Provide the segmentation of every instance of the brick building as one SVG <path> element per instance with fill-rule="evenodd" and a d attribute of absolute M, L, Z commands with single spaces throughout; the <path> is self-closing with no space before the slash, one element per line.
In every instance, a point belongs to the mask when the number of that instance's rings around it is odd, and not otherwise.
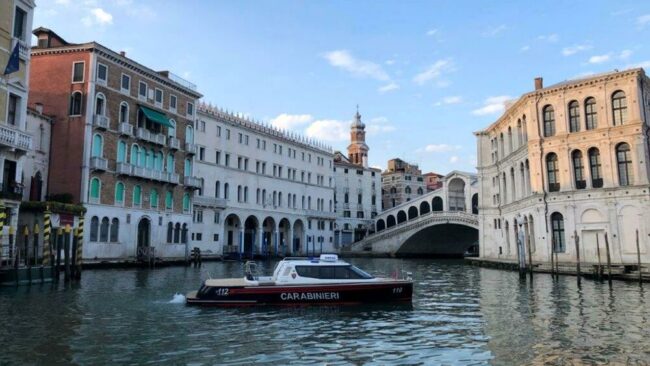
<path fill-rule="evenodd" d="M 43 113 L 53 118 L 51 159 L 48 187 L 50 196 L 70 196 L 73 202 L 87 206 L 84 254 L 85 258 L 124 259 L 136 257 L 155 248 L 156 256 L 169 258 L 185 256 L 192 208 L 191 198 L 199 180 L 192 176 L 192 163 L 196 148 L 193 142 L 194 107 L 200 95 L 194 85 L 165 71 L 155 71 L 95 42 L 77 44 L 69 43 L 49 29 L 39 28 L 33 32 L 39 41 L 32 51 L 31 89 L 29 95 L 30 106 L 42 105 Z"/>

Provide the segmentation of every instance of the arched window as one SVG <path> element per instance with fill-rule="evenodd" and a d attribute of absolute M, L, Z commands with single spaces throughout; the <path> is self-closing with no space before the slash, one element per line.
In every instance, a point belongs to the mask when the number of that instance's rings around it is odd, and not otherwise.
<path fill-rule="evenodd" d="M 543 108 L 543 123 L 544 137 L 549 137 L 555 135 L 555 119 L 554 110 L 551 105 L 548 105 Z"/>
<path fill-rule="evenodd" d="M 110 232 L 110 242 L 118 242 L 119 240 L 119 219 L 115 218 L 114 217 L 111 221 Z"/>
<path fill-rule="evenodd" d="M 150 192 L 150 207 L 153 208 L 158 208 L 158 202 L 159 198 L 158 192 L 156 188 L 152 188 Z"/>
<path fill-rule="evenodd" d="M 152 148 L 148 150 L 146 150 L 146 156 L 145 165 L 147 169 L 153 169 L 154 165 L 154 159 L 155 153 Z"/>
<path fill-rule="evenodd" d="M 594 147 L 588 150 L 589 164 L 592 183 L 592 188 L 599 188 L 603 187 L 603 182 L 601 169 L 601 165 L 600 154 L 598 149 Z"/>
<path fill-rule="evenodd" d="M 102 242 L 108 242 L 109 234 L 109 219 L 108 217 L 104 217 L 101 221 L 100 230 L 99 241 Z"/>
<path fill-rule="evenodd" d="M 579 103 L 575 100 L 570 102 L 568 107 L 569 121 L 569 126 L 570 132 L 579 132 L 580 130 L 580 120 Z"/>
<path fill-rule="evenodd" d="M 174 226 L 172 222 L 169 222 L 167 228 L 167 243 L 171 243 L 173 242 L 173 238 Z"/>
<path fill-rule="evenodd" d="M 408 185 L 405 189 L 405 194 L 411 194 L 411 189 Z"/>
<path fill-rule="evenodd" d="M 92 157 L 102 157 L 103 155 L 103 137 L 99 134 L 94 134 L 93 138 L 92 149 Z"/>
<path fill-rule="evenodd" d="M 510 126 L 508 128 L 508 136 L 509 152 L 512 152 L 513 150 L 513 143 L 512 130 Z"/>
<path fill-rule="evenodd" d="M 248 187 L 244 187 L 244 202 L 248 202 Z"/>
<path fill-rule="evenodd" d="M 266 205 L 266 191 L 264 188 L 262 191 L 262 205 Z"/>
<path fill-rule="evenodd" d="M 92 242 L 96 242 L 98 240 L 99 224 L 99 219 L 96 215 L 91 218 L 90 231 L 90 239 L 88 239 Z"/>
<path fill-rule="evenodd" d="M 523 141 L 526 142 L 528 141 L 527 128 L 526 116 L 524 114 L 522 117 L 522 123 L 523 137 Z"/>
<path fill-rule="evenodd" d="M 557 155 L 554 153 L 549 153 L 546 158 L 547 172 L 549 192 L 556 192 L 560 190 L 558 159 Z"/>
<path fill-rule="evenodd" d="M 612 100 L 613 122 L 613 126 L 622 125 L 626 122 L 627 118 L 627 108 L 626 97 L 624 92 L 619 90 L 612 94 Z"/>
<path fill-rule="evenodd" d="M 193 138 L 193 129 L 192 127 L 188 125 L 186 128 L 185 142 L 188 143 L 193 143 L 194 139 Z"/>
<path fill-rule="evenodd" d="M 590 97 L 585 100 L 585 114 L 586 130 L 591 130 L 597 128 L 597 116 L 596 101 L 594 97 Z"/>
<path fill-rule="evenodd" d="M 116 161 L 119 163 L 123 163 L 126 162 L 126 155 L 127 145 L 125 141 L 121 140 L 119 140 L 117 146 L 117 157 Z"/>
<path fill-rule="evenodd" d="M 169 122 L 172 125 L 170 126 L 169 126 L 167 130 L 168 134 L 168 137 L 173 138 L 177 137 L 176 136 L 176 122 L 172 119 L 170 119 Z"/>
<path fill-rule="evenodd" d="M 145 147 L 141 147 L 139 150 L 138 162 L 138 166 L 145 167 L 146 165 L 146 149 Z"/>
<path fill-rule="evenodd" d="M 278 206 L 281 207 L 282 205 L 282 192 L 279 192 L 278 195 Z M 311 196 L 309 199 L 309 209 L 311 209 Z"/>
<path fill-rule="evenodd" d="M 518 119 L 517 124 L 517 128 L 518 144 L 520 147 L 523 143 L 523 132 L 521 119 Z"/>
<path fill-rule="evenodd" d="M 185 159 L 184 164 L 184 174 L 187 178 L 188 177 L 192 175 L 192 163 L 190 159 Z"/>
<path fill-rule="evenodd" d="M 220 181 L 216 181 L 215 184 L 215 197 L 218 198 L 219 198 L 220 194 Z"/>
<path fill-rule="evenodd" d="M 502 157 L 506 155 L 505 150 L 504 140 L 504 136 L 502 132 L 500 135 L 499 141 L 500 155 Z"/>
<path fill-rule="evenodd" d="M 135 207 L 141 207 L 141 196 L 142 190 L 140 185 L 135 185 L 133 189 L 133 195 L 132 200 L 134 208 Z"/>
<path fill-rule="evenodd" d="M 89 194 L 91 203 L 100 203 L 101 191 L 101 182 L 99 178 L 95 177 L 91 179 L 90 184 L 90 190 Z"/>
<path fill-rule="evenodd" d="M 229 185 L 230 184 L 226 183 L 224 185 L 224 199 L 228 200 L 229 198 Z"/>
<path fill-rule="evenodd" d="M 418 187 L 417 192 L 418 195 L 422 195 L 423 193 L 423 189 L 422 187 Z"/>
<path fill-rule="evenodd" d="M 179 243 L 180 241 L 180 232 L 181 228 L 180 223 L 176 223 L 174 229 L 174 243 Z"/>
<path fill-rule="evenodd" d="M 166 210 L 172 210 L 173 208 L 173 192 L 171 191 L 167 191 L 165 197 L 165 206 Z"/>
<path fill-rule="evenodd" d="M 237 187 L 237 202 L 241 202 L 242 200 L 242 187 L 243 186 L 239 185 Z"/>
<path fill-rule="evenodd" d="M 181 237 L 181 243 L 186 244 L 188 241 L 188 226 L 185 222 L 182 226 Z"/>
<path fill-rule="evenodd" d="M 163 171 L 163 153 L 159 151 L 159 152 L 156 153 L 154 160 L 154 169 L 158 171 Z"/>
<path fill-rule="evenodd" d="M 115 204 L 120 206 L 123 205 L 124 201 L 124 192 L 125 188 L 123 183 L 122 182 L 118 182 L 115 187 Z"/>
<path fill-rule="evenodd" d="M 574 150 L 571 155 L 572 159 L 574 176 L 574 180 L 576 189 L 582 189 L 586 188 L 586 182 L 584 174 L 584 170 L 583 157 L 581 150 Z"/>
<path fill-rule="evenodd" d="M 136 144 L 132 144 L 131 149 L 130 160 L 130 164 L 135 166 L 138 165 L 139 150 L 139 146 Z"/>
<path fill-rule="evenodd" d="M 101 116 L 105 115 L 105 104 L 106 106 L 104 94 L 99 93 L 96 95 L 95 108 L 95 114 L 97 115 L 101 115 Z"/>
<path fill-rule="evenodd" d="M 182 206 L 184 212 L 189 212 L 190 210 L 190 197 L 188 193 L 185 193 L 183 196 Z"/>
<path fill-rule="evenodd" d="M 555 212 L 551 215 L 552 233 L 552 238 L 554 250 L 555 252 L 562 253 L 566 251 L 565 238 L 563 216 L 561 213 Z"/>
<path fill-rule="evenodd" d="M 616 146 L 616 155 L 618 170 L 619 186 L 626 186 L 633 184 L 632 160 L 631 156 L 630 147 L 627 143 L 621 143 Z"/>
<path fill-rule="evenodd" d="M 70 104 L 69 115 L 72 116 L 77 116 L 81 115 L 82 105 L 82 96 L 81 92 L 76 91 L 71 94 L 70 100 Z"/>
<path fill-rule="evenodd" d="M 119 122 L 122 123 L 128 123 L 129 121 L 129 108 L 128 103 L 124 102 L 120 102 Z"/>
<path fill-rule="evenodd" d="M 175 161 L 174 156 L 172 153 L 168 153 L 167 157 L 166 170 L 169 173 L 174 173 L 175 171 Z"/>

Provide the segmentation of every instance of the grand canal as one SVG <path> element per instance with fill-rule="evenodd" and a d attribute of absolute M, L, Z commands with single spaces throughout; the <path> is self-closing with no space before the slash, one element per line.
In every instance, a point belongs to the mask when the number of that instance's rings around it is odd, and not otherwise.
<path fill-rule="evenodd" d="M 584 280 L 579 288 L 574 277 L 562 277 L 556 282 L 546 275 L 535 275 L 534 282 L 520 281 L 516 273 L 471 267 L 455 261 L 377 259 L 351 259 L 354 263 L 374 274 L 389 274 L 396 269 L 412 270 L 416 283 L 412 307 L 393 306 L 235 309 L 191 308 L 172 300 L 174 293 L 192 291 L 209 272 L 213 277 L 242 275 L 242 264 L 233 262 L 208 262 L 201 269 L 174 267 L 151 270 L 87 270 L 79 284 L 54 286 L 50 285 L 0 289 L 0 364 L 187 364 L 192 365 L 253 364 L 494 364 L 498 365 L 608 363 L 648 364 L 650 360 L 650 292 L 636 284 L 616 282 L 611 289 L 608 284 Z M 275 263 L 262 263 L 262 270 L 270 270 Z"/>

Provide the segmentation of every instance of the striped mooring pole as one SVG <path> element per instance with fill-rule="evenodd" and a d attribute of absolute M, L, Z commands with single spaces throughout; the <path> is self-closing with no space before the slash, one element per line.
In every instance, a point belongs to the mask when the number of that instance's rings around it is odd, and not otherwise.
<path fill-rule="evenodd" d="M 51 228 L 51 224 L 50 217 L 51 213 L 48 208 L 44 213 L 44 217 L 43 240 L 43 253 L 42 266 L 49 266 L 51 259 L 51 245 L 50 240 Z"/>
<path fill-rule="evenodd" d="M 3 249 L 3 240 L 4 226 L 6 213 L 5 212 L 5 207 L 3 203 L 4 202 L 0 202 L 0 267 L 2 267 Z"/>
<path fill-rule="evenodd" d="M 80 215 L 78 222 L 77 238 L 76 259 L 76 264 L 75 279 L 80 279 L 81 275 L 82 267 L 82 259 L 83 239 L 84 217 Z"/>

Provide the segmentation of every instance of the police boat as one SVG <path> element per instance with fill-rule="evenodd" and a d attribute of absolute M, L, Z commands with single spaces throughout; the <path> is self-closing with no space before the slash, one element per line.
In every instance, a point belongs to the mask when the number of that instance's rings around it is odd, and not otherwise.
<path fill-rule="evenodd" d="M 302 258 L 291 257 L 285 258 L 277 264 L 272 276 L 258 276 L 255 262 L 245 263 L 245 278 L 206 279 L 198 290 L 187 293 L 186 300 L 187 305 L 220 306 L 290 305 L 324 305 L 328 304 L 347 305 L 370 303 L 403 302 L 412 302 L 413 283 L 410 272 L 405 272 L 399 279 L 397 273 L 391 278 L 374 277 L 353 265 L 341 260 L 334 254 L 323 254 L 316 258 Z"/>

